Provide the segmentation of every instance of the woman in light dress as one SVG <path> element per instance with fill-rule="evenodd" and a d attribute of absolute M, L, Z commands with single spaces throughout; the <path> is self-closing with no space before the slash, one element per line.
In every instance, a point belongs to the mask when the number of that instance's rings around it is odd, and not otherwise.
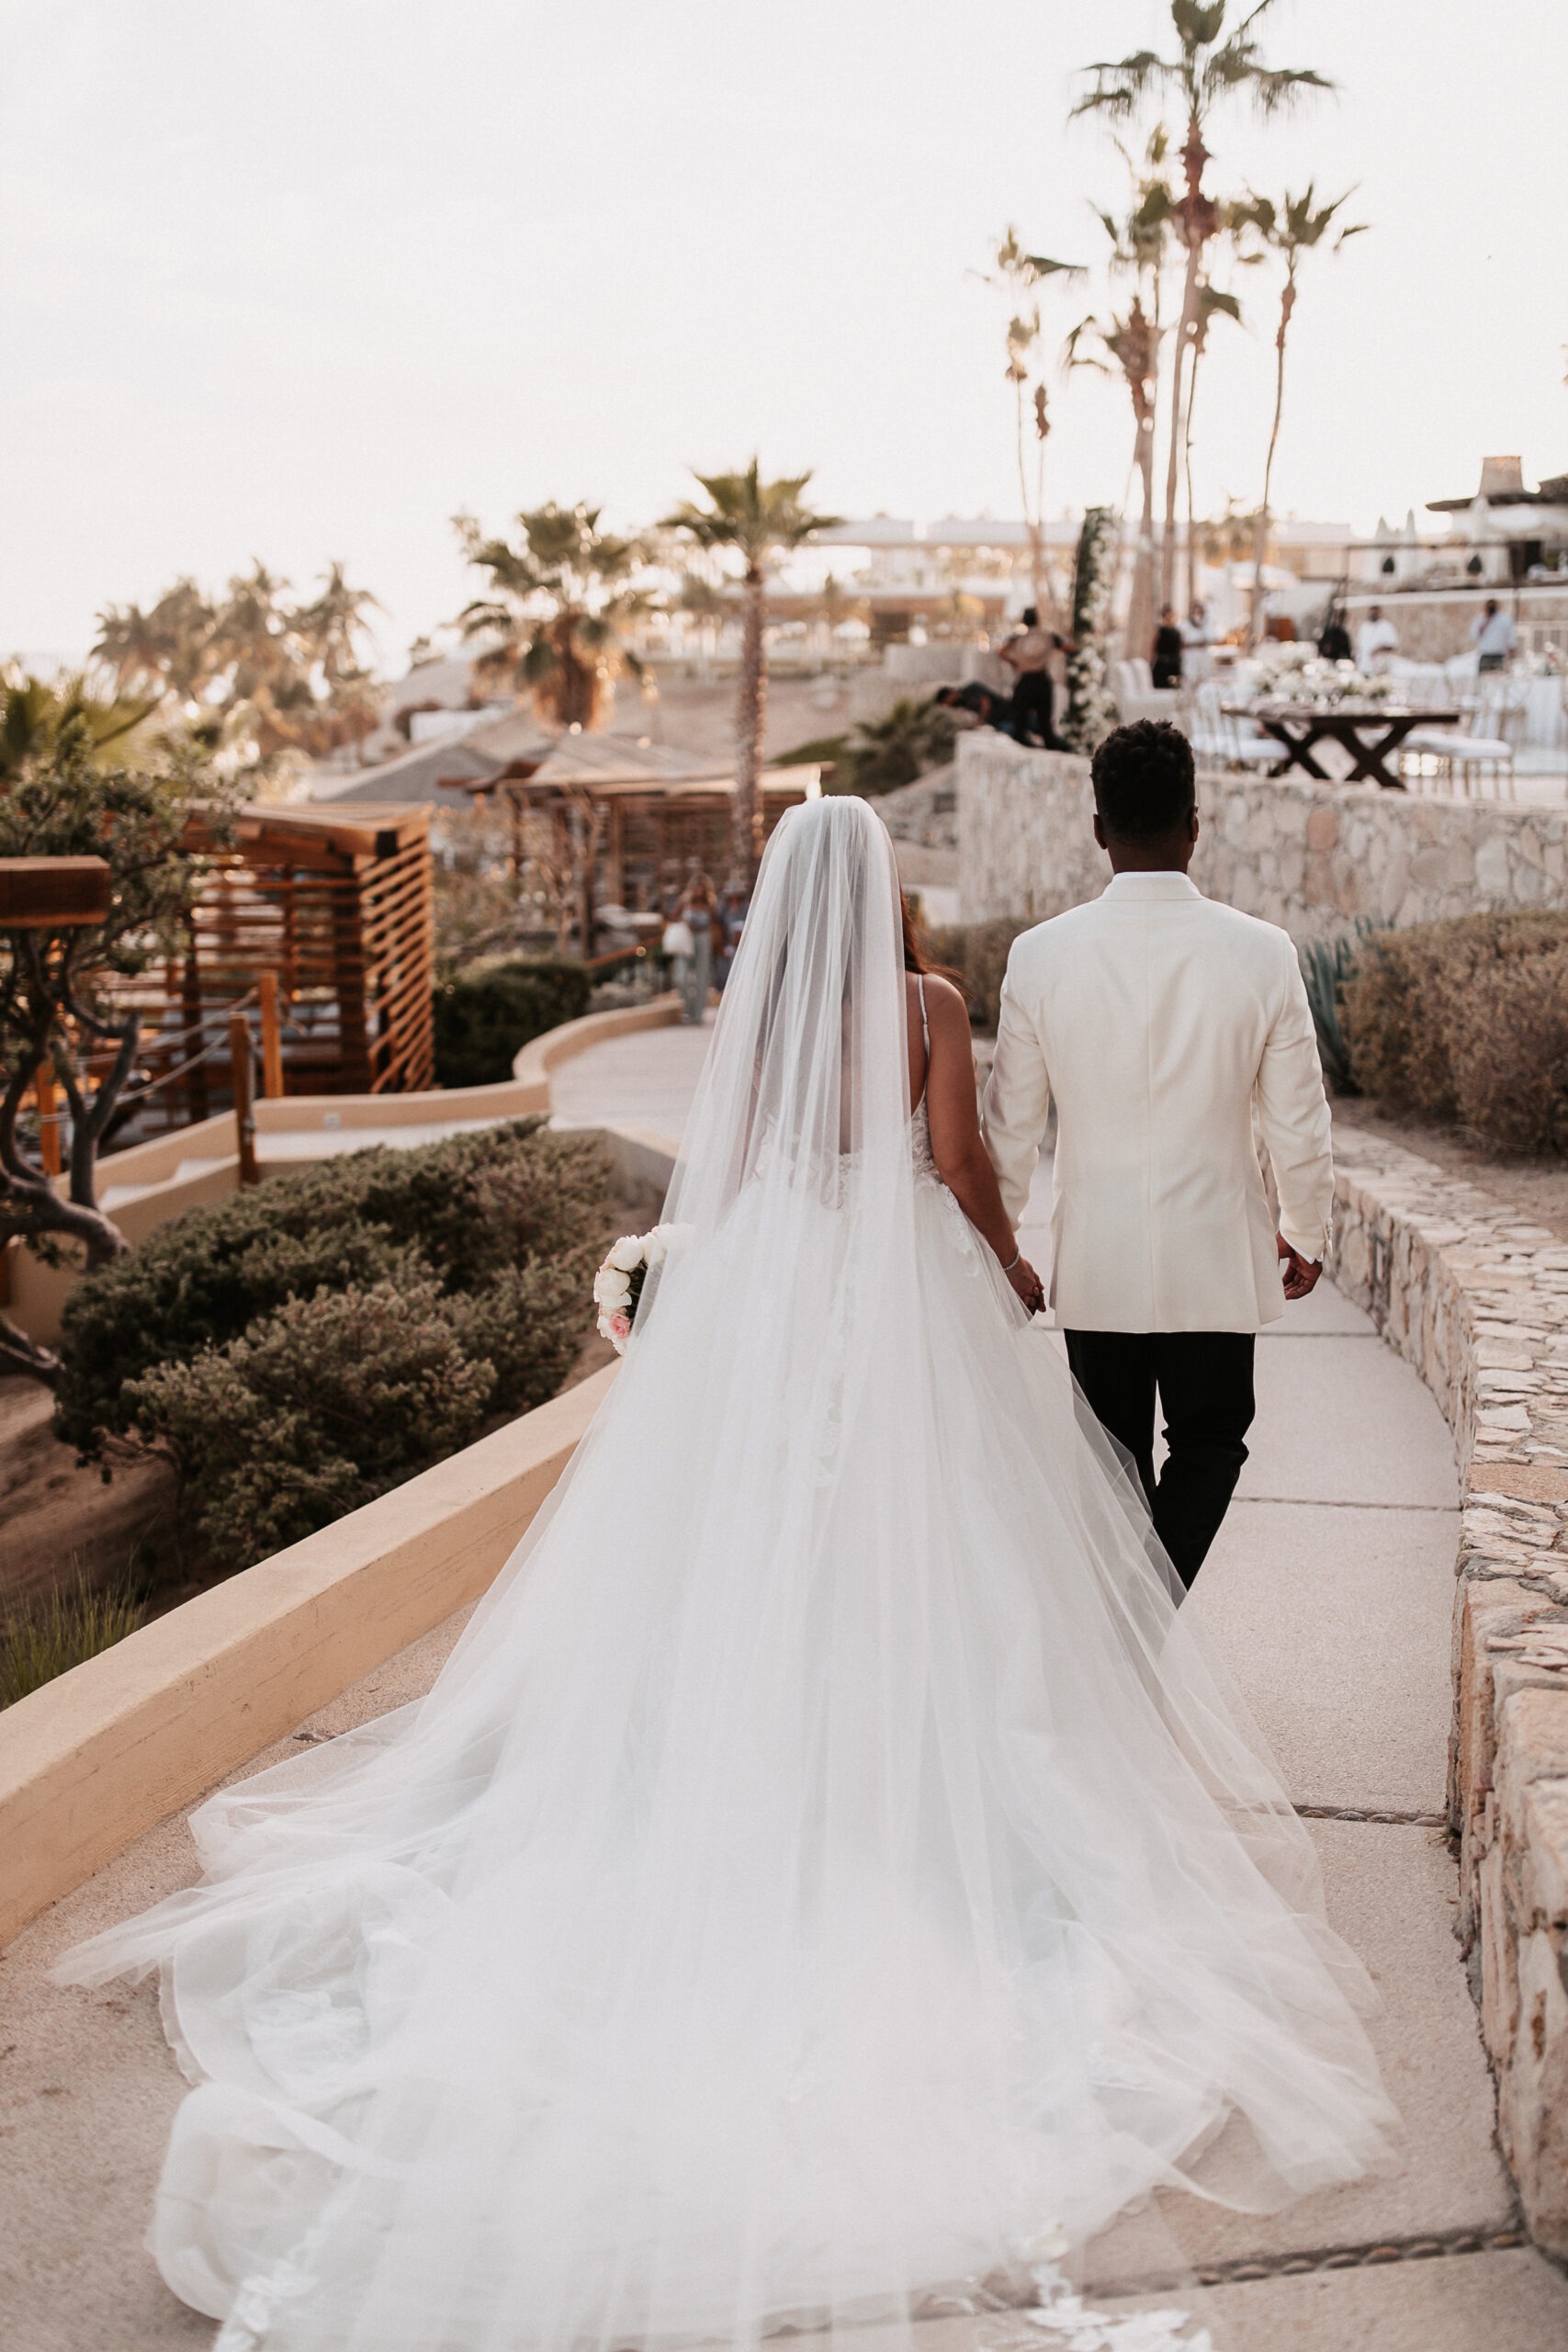
<path fill-rule="evenodd" d="M 192 2082 L 167 2153 L 151 2243 L 174 2291 L 223 2321 L 222 2352 L 554 2352 L 643 2345 L 750 2346 L 779 2327 L 901 2326 L 965 2281 L 1026 2273 L 1042 2243 L 1078 2245 L 1156 2186 L 1263 2208 L 1386 2164 L 1393 2120 L 1358 2012 L 1369 1996 L 1359 1966 L 1325 1927 L 1312 1850 L 1237 1703 L 1183 1614 L 1140 1498 L 1104 1442 L 1079 1425 L 1066 1371 L 1030 1318 L 1039 1285 L 1010 1234 L 976 1133 L 967 1025 L 957 992 L 909 967 L 889 840 L 866 803 L 831 798 L 792 811 L 770 845 L 665 1210 L 679 1235 L 644 1302 L 622 1373 L 573 1463 L 423 1701 L 220 1793 L 193 1817 L 204 1880 L 69 1957 L 74 1982 L 160 1967 L 166 2030 Z"/>

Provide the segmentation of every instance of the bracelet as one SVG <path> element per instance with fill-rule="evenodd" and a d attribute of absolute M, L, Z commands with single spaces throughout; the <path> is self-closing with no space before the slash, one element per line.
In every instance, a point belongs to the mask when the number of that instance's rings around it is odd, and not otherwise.
<path fill-rule="evenodd" d="M 1021 1246 L 1015 1252 L 1014 1259 L 1002 1268 L 1003 1274 L 1009 1274 L 1015 1270 L 1021 1259 Z"/>

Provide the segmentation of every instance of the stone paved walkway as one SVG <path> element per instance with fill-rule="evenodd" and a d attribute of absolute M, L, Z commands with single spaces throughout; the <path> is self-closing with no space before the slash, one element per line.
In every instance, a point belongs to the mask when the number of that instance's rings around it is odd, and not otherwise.
<path fill-rule="evenodd" d="M 1405 2165 L 1397 2177 L 1318 2195 L 1276 2216 L 1248 2217 L 1172 2197 L 1122 2221 L 1088 2251 L 1083 2283 L 1098 2307 L 1122 2314 L 1174 2303 L 1211 2331 L 1214 2352 L 1568 2352 L 1568 2281 L 1529 2247 L 1459 2249 L 1508 2233 L 1517 2222 L 1511 2189 L 1492 2142 L 1492 2089 L 1451 1929 L 1457 1876 L 1439 1829 L 1449 1713 L 1448 1640 L 1457 1526 L 1455 1470 L 1448 1433 L 1432 1398 L 1355 1308 L 1323 1288 L 1259 1343 L 1259 1419 L 1241 1492 L 1191 1600 L 1252 1705 L 1320 1847 L 1334 1921 L 1369 1965 L 1384 2002 L 1375 2038 L 1408 2134 Z M 152 1832 L 17 1939 L 0 1965 L 0 2291 L 6 2352 L 164 2352 L 210 2342 L 210 2328 L 170 2300 L 137 2249 L 162 2143 L 182 2086 L 159 2032 L 152 1987 L 60 1994 L 43 1982 L 53 1952 L 189 1877 L 189 1843 L 178 1818 Z M 583 1123 L 611 1117 L 676 1135 L 701 1062 L 702 1033 L 671 1028 L 607 1044 L 577 1060 L 556 1081 L 559 1114 Z M 445 1626 L 322 1712 L 304 1736 L 344 1729 L 424 1689 L 457 1634 Z M 1010 2318 L 935 2320 L 919 2328 L 919 2352 L 969 2352 L 1062 2341 Z M 1043 1255 L 1043 1178 L 1024 1240 Z"/>

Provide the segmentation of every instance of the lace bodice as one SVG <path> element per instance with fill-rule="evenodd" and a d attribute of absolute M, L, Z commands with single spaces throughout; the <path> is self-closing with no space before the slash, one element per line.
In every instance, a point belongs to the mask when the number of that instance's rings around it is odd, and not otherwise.
<path fill-rule="evenodd" d="M 911 1114 L 910 1125 L 911 1154 L 916 1176 L 935 1179 L 937 1174 L 931 1142 L 928 1098 L 930 1069 L 930 1036 L 923 975 L 917 975 L 917 982 L 925 1058 L 925 1069 L 920 1095 Z"/>

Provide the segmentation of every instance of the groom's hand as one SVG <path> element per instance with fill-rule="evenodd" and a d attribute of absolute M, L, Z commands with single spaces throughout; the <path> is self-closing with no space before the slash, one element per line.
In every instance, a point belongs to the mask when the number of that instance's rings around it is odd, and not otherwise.
<path fill-rule="evenodd" d="M 1044 1287 L 1041 1278 L 1027 1260 L 1020 1256 L 1016 1264 L 1008 1272 L 1007 1278 L 1031 1316 L 1042 1312 L 1045 1305 Z"/>
<path fill-rule="evenodd" d="M 1289 1244 L 1281 1234 L 1277 1233 L 1277 1250 L 1283 1266 L 1283 1288 L 1286 1300 L 1293 1302 L 1305 1297 L 1314 1287 L 1322 1272 L 1322 1261 L 1308 1261 Z"/>

